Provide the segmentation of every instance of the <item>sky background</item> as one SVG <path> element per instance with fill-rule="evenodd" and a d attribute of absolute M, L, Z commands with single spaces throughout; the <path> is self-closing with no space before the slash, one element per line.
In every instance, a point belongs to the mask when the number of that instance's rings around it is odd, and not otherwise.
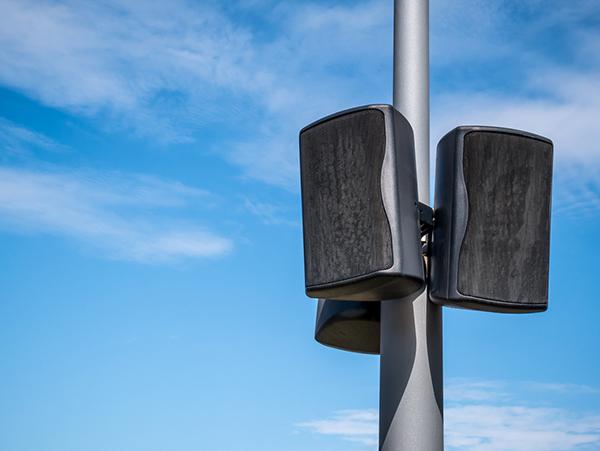
<path fill-rule="evenodd" d="M 304 297 L 297 136 L 299 128 L 324 115 L 356 105 L 391 102 L 392 1 L 236 1 L 0 1 L 0 451 L 187 451 L 376 450 L 379 359 L 325 348 L 313 340 L 316 303 Z M 444 353 L 446 450 L 600 450 L 600 303 L 597 289 L 600 218 L 600 3 L 596 0 L 431 0 L 432 149 L 443 134 L 461 123 L 515 127 L 548 136 L 556 142 L 549 311 L 542 314 L 516 316 L 444 309 Z"/>

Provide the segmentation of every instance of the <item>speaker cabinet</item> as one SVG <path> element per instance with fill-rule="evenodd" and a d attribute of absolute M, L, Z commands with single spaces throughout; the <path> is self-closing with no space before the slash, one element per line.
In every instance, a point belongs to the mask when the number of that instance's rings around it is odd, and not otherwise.
<path fill-rule="evenodd" d="M 417 207 L 417 189 L 413 131 L 410 124 L 400 113 L 388 105 L 373 105 L 340 112 L 311 124 L 300 131 L 300 155 L 306 292 L 309 297 L 347 300 L 372 301 L 405 297 L 424 289 L 424 270 L 421 250 Z"/>
<path fill-rule="evenodd" d="M 511 313 L 543 311 L 547 309 L 548 288 L 551 190 L 553 158 L 553 143 L 545 138 L 517 130 L 489 127 L 458 127 L 445 136 L 438 145 L 435 199 L 435 220 L 431 264 L 431 280 L 430 297 L 436 303 L 464 308 Z"/>
<path fill-rule="evenodd" d="M 315 338 L 319 343 L 335 348 L 348 351 L 371 354 L 380 354 L 380 302 L 325 300 L 321 298 L 318 302 Z"/>

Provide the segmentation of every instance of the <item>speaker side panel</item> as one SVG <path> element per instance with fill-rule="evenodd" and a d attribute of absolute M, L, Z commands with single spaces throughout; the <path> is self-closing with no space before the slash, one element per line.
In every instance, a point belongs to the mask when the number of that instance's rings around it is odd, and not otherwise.
<path fill-rule="evenodd" d="M 436 302 L 445 303 L 449 296 L 451 282 L 449 277 L 454 246 L 454 218 L 456 206 L 455 200 L 456 182 L 455 170 L 458 133 L 456 129 L 443 137 L 437 146 L 436 159 L 435 193 L 434 212 L 435 227 L 433 232 L 432 251 L 430 267 L 430 297 Z"/>
<path fill-rule="evenodd" d="M 463 169 L 468 199 L 468 221 L 459 256 L 457 289 L 461 295 L 476 298 L 480 301 L 497 301 L 527 307 L 546 306 L 548 297 L 548 280 L 551 182 L 552 166 L 552 145 L 545 141 L 509 133 L 475 131 L 464 135 Z"/>
<path fill-rule="evenodd" d="M 327 120 L 303 131 L 300 137 L 300 148 L 305 254 L 305 274 L 307 287 L 337 282 L 386 269 L 393 265 L 393 256 L 390 229 L 384 208 L 381 192 L 381 173 L 386 147 L 384 114 L 379 110 L 370 109 L 350 113 Z"/>
<path fill-rule="evenodd" d="M 414 138 L 412 127 L 406 118 L 399 111 L 393 110 L 395 151 L 395 201 L 397 206 L 393 208 L 394 214 L 390 214 L 389 209 L 390 222 L 395 225 L 396 238 L 394 242 L 395 247 L 394 254 L 399 257 L 395 262 L 398 266 L 398 271 L 404 275 L 413 277 L 421 281 L 423 286 L 425 278 L 418 210 L 416 206 L 418 199 Z M 395 215 L 395 220 L 390 219 Z"/>

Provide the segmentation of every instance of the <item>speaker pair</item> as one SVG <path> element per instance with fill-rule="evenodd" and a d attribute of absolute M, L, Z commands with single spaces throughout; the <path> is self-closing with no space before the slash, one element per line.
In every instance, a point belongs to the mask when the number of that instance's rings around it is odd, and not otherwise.
<path fill-rule="evenodd" d="M 316 339 L 338 347 L 365 352 L 378 352 L 378 326 L 379 304 L 371 302 L 414 297 L 425 288 L 426 281 L 421 248 L 413 132 L 407 120 L 389 105 L 373 105 L 345 111 L 324 118 L 304 128 L 300 134 L 300 147 L 306 290 L 308 297 L 328 298 L 319 302 Z M 432 302 L 455 307 L 508 313 L 537 312 L 547 310 L 553 144 L 548 139 L 522 131 L 494 127 L 464 126 L 455 129 L 442 138 L 437 148 L 434 227 L 430 254 L 429 295 Z"/>

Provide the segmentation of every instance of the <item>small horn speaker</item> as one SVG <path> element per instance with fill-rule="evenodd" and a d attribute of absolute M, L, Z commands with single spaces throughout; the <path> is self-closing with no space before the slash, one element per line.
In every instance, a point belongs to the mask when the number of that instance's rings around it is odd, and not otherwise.
<path fill-rule="evenodd" d="M 371 354 L 379 354 L 380 350 L 380 302 L 326 300 L 321 298 L 318 302 L 315 338 L 321 344 L 335 348 L 348 351 Z"/>
<path fill-rule="evenodd" d="M 430 297 L 436 303 L 470 309 L 512 313 L 545 311 L 548 303 L 548 289 L 551 189 L 553 158 L 553 144 L 549 139 L 521 131 L 501 128 L 463 126 L 455 129 L 446 135 L 438 144 L 435 198 L 435 220 L 431 264 L 431 280 Z"/>
<path fill-rule="evenodd" d="M 309 297 L 345 300 L 372 301 L 405 297 L 424 290 L 424 270 L 421 250 L 417 201 L 417 188 L 413 133 L 410 123 L 390 105 L 373 105 L 340 112 L 310 124 L 300 132 L 300 155 L 306 292 Z"/>

